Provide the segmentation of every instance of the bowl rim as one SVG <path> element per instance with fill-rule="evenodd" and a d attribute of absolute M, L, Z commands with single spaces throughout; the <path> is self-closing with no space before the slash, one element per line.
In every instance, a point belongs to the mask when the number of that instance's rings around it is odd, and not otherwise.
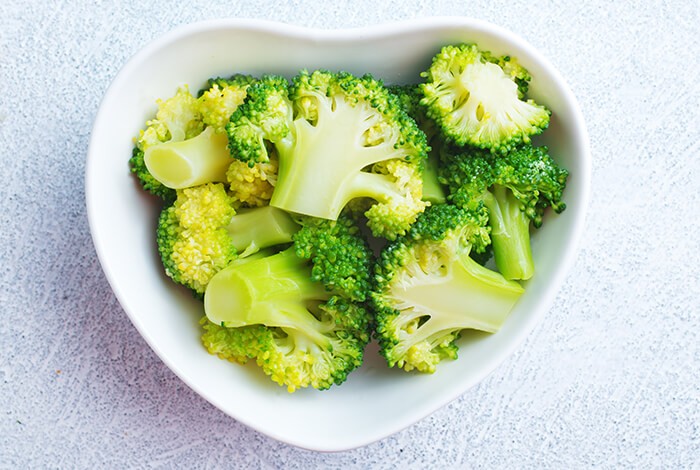
<path fill-rule="evenodd" d="M 567 82 L 545 56 L 525 40 L 508 29 L 486 21 L 463 16 L 432 16 L 428 17 L 379 23 L 365 26 L 334 29 L 313 28 L 275 21 L 244 18 L 211 19 L 178 26 L 151 41 L 130 57 L 116 74 L 103 95 L 93 123 L 87 153 L 85 172 L 85 198 L 90 232 L 97 256 L 106 278 L 120 305 L 141 336 L 164 364 L 197 394 L 226 414 L 249 427 L 276 440 L 305 449 L 324 452 L 344 451 L 364 446 L 399 432 L 450 403 L 487 377 L 518 348 L 551 307 L 565 277 L 577 257 L 590 201 L 591 158 L 589 137 L 580 107 Z M 576 132 L 579 136 L 580 171 L 576 176 L 580 180 L 577 204 L 580 208 L 571 224 L 571 236 L 553 274 L 554 287 L 546 290 L 544 298 L 539 301 L 537 310 L 509 343 L 490 359 L 482 374 L 477 374 L 468 386 L 425 409 L 419 414 L 399 420 L 393 430 L 381 434 L 350 439 L 335 446 L 315 446 L 306 441 L 277 433 L 274 429 L 264 429 L 214 402 L 203 387 L 189 379 L 176 362 L 167 356 L 145 330 L 139 316 L 127 307 L 130 303 L 107 259 L 108 248 L 99 237 L 99 231 L 95 224 L 96 203 L 91 196 L 98 191 L 95 150 L 98 145 L 95 130 L 104 125 L 106 103 L 136 67 L 153 53 L 183 38 L 222 29 L 244 30 L 306 40 L 343 43 L 359 39 L 377 40 L 405 33 L 412 33 L 438 28 L 461 28 L 493 35 L 508 43 L 515 43 L 543 67 L 559 86 L 568 107 L 574 118 Z"/>

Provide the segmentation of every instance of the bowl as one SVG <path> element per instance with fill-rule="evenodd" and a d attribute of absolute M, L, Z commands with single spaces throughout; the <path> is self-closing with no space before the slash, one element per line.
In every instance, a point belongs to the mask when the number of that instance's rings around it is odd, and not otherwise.
<path fill-rule="evenodd" d="M 405 428 L 452 401 L 493 371 L 519 344 L 548 311 L 573 260 L 582 230 L 589 191 L 590 163 L 587 134 L 578 104 L 562 77 L 540 53 L 522 39 L 501 27 L 468 18 L 430 18 L 358 29 L 336 30 L 307 29 L 278 23 L 237 19 L 209 21 L 181 27 L 152 42 L 130 59 L 107 90 L 94 122 L 86 163 L 86 201 L 91 233 L 101 265 L 115 294 L 134 326 L 167 366 L 201 396 L 233 418 L 279 441 L 318 451 L 341 451 L 365 445 Z M 388 368 L 372 343 L 368 348 L 364 365 L 352 373 L 344 384 L 325 391 L 301 390 L 291 394 L 271 381 L 253 364 L 240 367 L 208 354 L 200 343 L 202 304 L 164 275 L 155 244 L 155 227 L 161 203 L 142 190 L 127 168 L 134 137 L 156 110 L 156 99 L 169 97 L 184 83 L 195 91 L 211 76 L 226 76 L 238 72 L 255 74 L 276 73 L 291 77 L 301 69 L 323 68 L 361 74 L 368 72 L 390 84 L 417 82 L 443 44 L 474 42 L 493 53 L 514 55 L 533 75 L 529 95 L 553 111 L 550 127 L 536 142 L 548 145 L 552 156 L 572 173 L 565 192 L 567 211 L 549 218 L 531 239 L 537 274 L 526 285 L 526 291 L 500 331 L 493 335 L 467 333 L 461 340 L 459 359 L 442 363 L 433 375 L 421 375 Z"/>

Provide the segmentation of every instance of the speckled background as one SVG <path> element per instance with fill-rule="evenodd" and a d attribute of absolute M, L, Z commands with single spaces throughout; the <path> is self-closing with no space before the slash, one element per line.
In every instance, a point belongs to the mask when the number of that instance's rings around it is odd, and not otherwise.
<path fill-rule="evenodd" d="M 0 9 L 0 412 L 0 468 L 456 468 L 622 468 L 700 468 L 700 196 L 700 62 L 700 10 L 692 1 L 600 2 L 447 1 L 211 2 L 192 0 L 175 7 L 155 2 L 31 2 L 2 2 Z M 89 234 L 84 201 L 83 172 L 92 121 L 104 91 L 125 61 L 147 42 L 175 26 L 197 20 L 225 17 L 257 17 L 322 28 L 351 27 L 430 15 L 466 15 L 490 21 L 513 30 L 542 51 L 563 74 L 580 101 L 589 128 L 593 158 L 592 198 L 581 252 L 551 310 L 525 343 L 487 379 L 451 404 L 402 432 L 366 447 L 338 454 L 313 453 L 282 444 L 239 424 L 200 398 L 165 367 L 137 333 L 111 292 L 96 257 Z"/>

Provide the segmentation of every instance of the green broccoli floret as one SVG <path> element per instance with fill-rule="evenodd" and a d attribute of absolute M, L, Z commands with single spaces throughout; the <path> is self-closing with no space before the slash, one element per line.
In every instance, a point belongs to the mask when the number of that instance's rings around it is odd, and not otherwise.
<path fill-rule="evenodd" d="M 291 391 L 306 387 L 322 389 L 344 382 L 348 374 L 362 364 L 364 349 L 370 338 L 370 314 L 364 304 L 370 291 L 372 259 L 371 251 L 359 234 L 359 229 L 350 218 L 342 214 L 337 221 L 301 217 L 302 228 L 293 237 L 294 245 L 277 253 L 255 257 L 229 266 L 214 276 L 209 283 L 204 296 L 206 318 L 204 343 L 209 351 L 222 357 L 238 362 L 253 358 L 271 379 Z"/>
<path fill-rule="evenodd" d="M 164 101 L 157 100 L 158 110 L 155 118 L 146 122 L 146 127 L 136 140 L 132 156 L 129 162 L 131 170 L 137 177 L 145 190 L 170 202 L 175 196 L 175 191 L 165 185 L 151 173 L 145 161 L 145 154 L 151 148 L 167 142 L 179 142 L 196 136 L 201 133 L 204 127 L 197 100 L 191 95 L 187 86 L 180 87 L 174 96 Z"/>
<path fill-rule="evenodd" d="M 481 52 L 475 44 L 447 45 L 434 57 L 431 67 L 421 75 L 427 79 L 421 86 L 424 96 L 421 103 L 427 106 L 427 115 L 435 120 L 447 139 L 461 146 L 468 144 L 502 154 L 521 142 L 530 142 L 530 136 L 540 133 L 549 126 L 550 111 L 531 100 L 524 101 L 520 99 L 530 77 L 526 70 L 509 57 L 496 58 L 489 53 Z"/>
<path fill-rule="evenodd" d="M 529 83 L 532 78 L 529 72 L 519 63 L 517 59 L 509 55 L 497 56 L 488 51 L 481 51 L 484 59 L 489 62 L 499 65 L 503 70 L 518 86 L 518 98 L 523 99 L 527 93 L 529 87 Z"/>
<path fill-rule="evenodd" d="M 131 161 L 132 170 L 138 175 L 144 188 L 168 200 L 174 199 L 174 189 L 181 189 L 211 182 L 228 182 L 235 200 L 252 207 L 266 205 L 271 197 L 277 169 L 275 164 L 261 164 L 248 168 L 231 158 L 228 148 L 228 140 L 225 129 L 231 115 L 246 97 L 246 90 L 256 79 L 246 75 L 235 75 L 229 79 L 211 78 L 195 100 L 186 87 L 181 88 L 174 97 L 164 102 L 159 102 L 160 108 L 156 119 L 148 122 L 148 126 L 137 141 Z M 178 120 L 170 114 L 183 114 L 182 120 Z"/>
<path fill-rule="evenodd" d="M 423 184 L 423 200 L 437 204 L 446 202 L 446 192 L 438 177 L 439 159 L 439 147 L 442 145 L 440 141 L 439 131 L 434 122 L 427 116 L 425 107 L 419 103 L 423 96 L 419 85 L 396 85 L 388 88 L 399 100 L 403 108 L 409 116 L 415 120 L 419 128 L 425 133 L 427 142 L 430 148 L 429 154 L 425 164 L 422 178 Z"/>
<path fill-rule="evenodd" d="M 229 78 L 212 78 L 208 80 L 206 86 L 199 91 L 198 98 L 198 102 L 199 110 L 202 115 L 202 120 L 206 126 L 213 127 L 216 132 L 225 134 L 225 127 L 228 123 L 231 115 L 243 102 L 246 97 L 246 88 L 257 80 L 253 77 L 248 75 L 235 75 Z"/>
<path fill-rule="evenodd" d="M 451 201 L 461 207 L 474 208 L 483 203 L 488 208 L 494 256 L 497 268 L 508 279 L 528 280 L 534 273 L 534 263 L 531 252 L 530 235 L 530 221 L 537 229 L 541 226 L 544 209 L 549 206 L 558 214 L 567 207 L 561 198 L 569 172 L 561 167 L 549 156 L 547 147 L 537 147 L 527 144 L 502 155 L 494 155 L 487 151 L 478 149 L 451 149 L 444 151 L 441 178 L 449 187 Z"/>
<path fill-rule="evenodd" d="M 198 294 L 202 294 L 211 278 L 219 271 L 229 265 L 237 256 L 244 257 L 263 248 L 291 242 L 292 235 L 300 228 L 286 212 L 269 206 L 236 211 L 223 184 L 209 183 L 204 185 L 178 190 L 175 202 L 163 210 L 159 219 L 157 234 L 157 243 L 166 274 L 176 282 L 192 289 Z"/>
<path fill-rule="evenodd" d="M 470 257 L 471 250 L 481 251 L 490 243 L 485 210 L 467 210 L 448 204 L 430 206 L 417 220 L 407 235 L 389 244 L 382 250 L 376 275 L 377 287 L 371 297 L 376 313 L 376 332 L 381 352 L 391 367 L 397 366 L 404 369 L 432 373 L 443 359 L 456 359 L 458 347 L 455 341 L 463 329 L 475 329 L 493 333 L 500 328 L 524 290 L 520 285 L 480 265 Z"/>
<path fill-rule="evenodd" d="M 334 221 L 352 199 L 365 198 L 374 201 L 364 214 L 374 235 L 391 239 L 405 232 L 426 205 L 422 198 L 421 171 L 428 147 L 423 133 L 403 110 L 397 100 L 379 81 L 367 76 L 359 78 L 344 72 L 316 71 L 312 73 L 303 72 L 296 76 L 290 89 L 286 80 L 280 77 L 266 77 L 249 88 L 247 101 L 235 111 L 228 126 L 229 142 L 233 156 L 250 164 L 269 161 L 275 155 L 279 160 L 278 180 L 270 204 L 288 211 Z"/>

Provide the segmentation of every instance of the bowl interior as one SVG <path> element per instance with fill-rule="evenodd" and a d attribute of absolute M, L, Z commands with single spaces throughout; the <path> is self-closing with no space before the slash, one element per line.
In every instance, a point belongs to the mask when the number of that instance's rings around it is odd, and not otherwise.
<path fill-rule="evenodd" d="M 460 18 L 435 18 L 357 30 L 319 31 L 257 21 L 226 20 L 195 24 L 175 31 L 147 46 L 124 67 L 107 91 L 94 124 L 86 169 L 86 194 L 91 231 L 100 260 L 112 288 L 134 325 L 165 363 L 194 390 L 232 417 L 278 440 L 316 450 L 342 450 L 366 444 L 397 431 L 451 401 L 494 369 L 519 343 L 549 307 L 573 258 L 588 198 L 589 161 L 586 132 L 576 102 L 558 73 L 530 46 L 507 31 L 486 23 Z M 459 360 L 442 364 L 434 375 L 416 375 L 388 369 L 371 344 L 362 368 L 352 373 L 345 384 L 323 392 L 303 390 L 290 394 L 270 381 L 254 366 L 236 366 L 208 354 L 200 343 L 201 304 L 165 277 L 157 254 L 154 231 L 161 203 L 141 190 L 127 168 L 134 137 L 156 110 L 156 99 L 170 97 L 180 85 L 187 84 L 194 93 L 210 76 L 226 76 L 239 72 L 255 74 L 276 73 L 291 77 L 301 69 L 325 68 L 362 74 L 368 72 L 390 84 L 419 82 L 419 73 L 428 67 L 432 57 L 445 43 L 476 42 L 481 48 L 516 56 L 533 76 L 529 95 L 553 110 L 551 125 L 537 143 L 549 145 L 551 155 L 572 172 L 565 196 L 568 208 L 562 215 L 551 216 L 532 238 L 537 275 L 527 284 L 527 291 L 500 332 L 493 335 L 469 333 L 461 340 Z"/>

